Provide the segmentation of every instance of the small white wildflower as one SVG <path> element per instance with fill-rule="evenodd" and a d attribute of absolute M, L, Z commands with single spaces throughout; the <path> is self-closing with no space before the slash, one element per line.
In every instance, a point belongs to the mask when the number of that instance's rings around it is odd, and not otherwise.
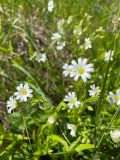
<path fill-rule="evenodd" d="M 110 91 L 108 97 L 107 95 L 107 99 L 111 104 L 115 104 L 120 105 L 120 89 L 117 89 L 116 94 L 115 94 L 111 92 Z"/>
<path fill-rule="evenodd" d="M 48 5 L 48 11 L 51 12 L 53 11 L 54 5 L 54 4 L 53 0 L 49 0 Z"/>
<path fill-rule="evenodd" d="M 71 76 L 69 77 L 71 77 L 74 70 L 72 65 L 64 64 L 63 69 L 64 69 L 63 73 L 65 77 L 69 75 Z"/>
<path fill-rule="evenodd" d="M 53 116 L 49 116 L 48 121 L 49 124 L 51 124 L 55 123 L 55 118 Z"/>
<path fill-rule="evenodd" d="M 58 50 L 62 50 L 66 45 L 66 43 L 64 42 L 57 42 L 57 46 L 56 49 Z"/>
<path fill-rule="evenodd" d="M 75 92 L 68 92 L 68 95 L 66 95 L 64 101 L 68 102 L 68 105 L 70 109 L 72 109 L 74 105 L 77 109 L 79 107 L 80 103 L 77 99 L 76 94 L 75 96 Z"/>
<path fill-rule="evenodd" d="M 92 48 L 92 47 L 91 43 L 90 38 L 85 38 L 85 48 L 86 50 L 90 48 Z"/>
<path fill-rule="evenodd" d="M 12 96 L 8 98 L 10 99 L 7 101 L 7 105 L 8 113 L 10 113 L 17 107 L 17 103 L 16 99 Z"/>
<path fill-rule="evenodd" d="M 71 74 L 71 77 L 74 77 L 74 80 L 77 81 L 80 76 L 83 80 L 84 82 L 88 81 L 86 80 L 91 78 L 91 74 L 90 76 L 89 72 L 94 72 L 93 64 L 89 63 L 91 64 L 85 64 L 87 63 L 87 59 L 85 59 L 79 58 L 78 61 L 78 63 L 75 61 L 74 60 L 71 62 L 73 66 L 74 70 Z"/>
<path fill-rule="evenodd" d="M 73 137 L 76 137 L 76 131 L 77 129 L 75 125 L 73 124 L 67 123 L 67 127 L 70 131 L 70 135 Z"/>
<path fill-rule="evenodd" d="M 118 21 L 120 21 L 120 17 L 119 16 Z"/>
<path fill-rule="evenodd" d="M 112 130 L 114 131 L 110 131 L 110 135 L 112 140 L 116 143 L 120 142 L 120 130 Z"/>
<path fill-rule="evenodd" d="M 44 62 L 46 61 L 46 53 L 42 53 L 44 54 L 41 54 L 41 61 Z"/>
<path fill-rule="evenodd" d="M 41 62 L 45 62 L 47 58 L 46 57 L 46 53 L 41 54 L 36 52 L 34 52 L 33 56 L 36 58 L 34 59 L 40 63 Z"/>
<path fill-rule="evenodd" d="M 100 88 L 98 86 L 94 86 L 96 85 L 94 84 L 90 86 L 89 95 L 92 97 L 99 96 L 100 92 Z"/>
<path fill-rule="evenodd" d="M 105 52 L 105 62 L 113 61 L 113 59 L 114 51 L 110 50 L 107 52 Z"/>
<path fill-rule="evenodd" d="M 111 92 L 109 92 L 108 96 L 106 97 L 108 98 L 106 98 L 109 103 L 114 104 L 115 102 L 113 97 L 116 95 Z"/>
<path fill-rule="evenodd" d="M 53 32 L 51 39 L 54 40 L 59 40 L 61 38 L 61 34 L 59 32 L 55 32 L 54 34 Z"/>
<path fill-rule="evenodd" d="M 33 97 L 32 93 L 32 89 L 29 88 L 28 84 L 19 84 L 21 85 L 17 86 L 17 92 L 15 92 L 16 99 L 21 101 L 22 102 L 28 101 L 27 100 L 27 98 L 32 98 Z"/>
<path fill-rule="evenodd" d="M 120 89 L 117 89 L 116 93 L 114 97 L 114 100 L 117 105 L 120 105 Z"/>
<path fill-rule="evenodd" d="M 57 22 L 57 27 L 58 31 L 62 34 L 64 34 L 64 28 L 63 28 L 65 21 L 66 20 L 62 19 Z"/>

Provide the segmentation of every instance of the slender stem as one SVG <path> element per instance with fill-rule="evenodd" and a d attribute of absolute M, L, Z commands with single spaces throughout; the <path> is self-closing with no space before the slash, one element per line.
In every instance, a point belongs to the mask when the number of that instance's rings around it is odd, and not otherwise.
<path fill-rule="evenodd" d="M 32 145 L 30 141 L 30 138 L 29 133 L 27 127 L 26 121 L 23 115 L 23 120 L 26 132 L 29 142 L 32 152 L 33 153 Z"/>

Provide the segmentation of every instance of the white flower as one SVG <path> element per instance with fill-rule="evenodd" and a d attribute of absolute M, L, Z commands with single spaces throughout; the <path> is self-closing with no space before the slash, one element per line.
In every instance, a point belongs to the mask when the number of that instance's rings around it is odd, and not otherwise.
<path fill-rule="evenodd" d="M 113 59 L 114 51 L 110 50 L 107 52 L 105 52 L 105 62 L 113 61 Z"/>
<path fill-rule="evenodd" d="M 120 89 L 117 89 L 116 94 L 113 96 L 114 100 L 117 105 L 120 105 Z"/>
<path fill-rule="evenodd" d="M 10 113 L 17 107 L 17 103 L 16 99 L 12 96 L 8 98 L 10 99 L 7 101 L 8 114 L 9 113 Z"/>
<path fill-rule="evenodd" d="M 100 89 L 97 85 L 97 88 L 94 83 L 93 85 L 90 86 L 89 95 L 93 97 L 98 96 L 100 93 Z"/>
<path fill-rule="evenodd" d="M 48 5 L 48 11 L 51 12 L 53 11 L 54 5 L 54 4 L 53 0 L 49 0 Z"/>
<path fill-rule="evenodd" d="M 36 52 L 34 52 L 34 54 L 35 60 L 39 62 L 40 63 L 41 62 L 45 62 L 47 58 L 46 57 L 46 53 L 40 54 Z"/>
<path fill-rule="evenodd" d="M 66 45 L 66 43 L 64 42 L 57 42 L 57 46 L 56 49 L 58 50 L 62 50 Z"/>
<path fill-rule="evenodd" d="M 77 129 L 75 125 L 73 124 L 67 123 L 67 127 L 70 131 L 70 135 L 73 137 L 76 137 L 76 131 Z"/>
<path fill-rule="evenodd" d="M 51 124 L 53 124 L 55 122 L 55 118 L 52 116 L 51 115 L 48 119 L 48 123 Z"/>
<path fill-rule="evenodd" d="M 64 64 L 63 69 L 64 69 L 63 73 L 65 77 L 69 75 L 71 76 L 69 77 L 71 77 L 74 70 L 72 65 Z"/>
<path fill-rule="evenodd" d="M 91 43 L 90 38 L 85 38 L 85 48 L 86 50 L 90 48 L 92 48 L 92 47 Z"/>
<path fill-rule="evenodd" d="M 64 30 L 63 26 L 65 22 L 65 20 L 63 19 L 59 20 L 57 23 L 57 27 L 58 31 L 62 34 L 64 34 Z"/>
<path fill-rule="evenodd" d="M 16 99 L 21 101 L 22 102 L 28 101 L 27 100 L 27 98 L 32 98 L 33 94 L 32 96 L 32 89 L 29 88 L 28 84 L 20 84 L 17 88 L 17 92 L 15 92 Z"/>
<path fill-rule="evenodd" d="M 61 34 L 59 32 L 55 32 L 54 34 L 53 32 L 51 39 L 54 40 L 59 40 L 61 38 Z"/>
<path fill-rule="evenodd" d="M 46 53 L 43 53 L 41 56 L 41 61 L 44 62 L 46 61 Z"/>
<path fill-rule="evenodd" d="M 79 107 L 80 103 L 81 102 L 77 101 L 77 96 L 76 98 L 75 92 L 68 92 L 68 95 L 66 95 L 64 101 L 68 102 L 68 105 L 70 109 L 72 109 L 74 105 L 77 109 Z"/>
<path fill-rule="evenodd" d="M 87 63 L 87 59 L 84 59 L 80 58 L 79 57 L 78 62 L 77 64 L 74 60 L 71 62 L 73 66 L 74 70 L 75 71 L 71 73 L 71 77 L 74 77 L 74 80 L 77 81 L 80 76 L 83 80 L 84 82 L 88 81 L 86 80 L 91 78 L 91 74 L 90 76 L 89 72 L 94 72 L 93 64 L 89 63 L 91 64 L 85 64 Z"/>
<path fill-rule="evenodd" d="M 116 94 L 115 94 L 111 92 L 110 91 L 108 97 L 107 95 L 107 99 L 111 104 L 115 104 L 120 105 L 120 89 L 117 89 Z"/>
<path fill-rule="evenodd" d="M 116 143 L 120 142 L 120 130 L 112 130 L 114 131 L 110 131 L 110 135 L 112 140 Z"/>
<path fill-rule="evenodd" d="M 115 103 L 114 98 L 115 94 L 114 94 L 111 92 L 109 92 L 108 96 L 106 97 L 108 98 L 106 98 L 109 103 L 114 104 Z"/>

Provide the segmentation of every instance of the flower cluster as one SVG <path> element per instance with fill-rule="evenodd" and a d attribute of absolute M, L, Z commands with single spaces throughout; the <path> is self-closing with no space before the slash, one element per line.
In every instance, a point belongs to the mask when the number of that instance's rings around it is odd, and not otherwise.
<path fill-rule="evenodd" d="M 28 98 L 32 98 L 33 97 L 32 92 L 33 92 L 32 89 L 30 89 L 28 84 L 27 83 L 25 84 L 21 84 L 18 86 L 17 86 L 16 90 L 17 88 L 17 92 L 14 93 L 14 96 L 9 97 L 9 100 L 7 102 L 8 113 L 11 113 L 17 106 L 17 100 L 21 102 L 26 102 Z"/>
<path fill-rule="evenodd" d="M 58 50 L 62 50 L 66 45 L 65 41 L 62 41 L 61 38 L 62 37 L 61 33 L 57 32 L 56 32 L 52 34 L 51 40 L 54 40 L 57 44 L 56 49 Z"/>
<path fill-rule="evenodd" d="M 57 24 L 57 28 L 58 32 L 53 33 L 51 37 L 51 41 L 52 40 L 56 42 L 56 49 L 60 51 L 61 50 L 66 46 L 66 43 L 62 38 L 64 34 L 64 27 L 65 21 L 66 20 L 62 19 L 58 21 Z"/>
<path fill-rule="evenodd" d="M 77 81 L 80 76 L 84 82 L 86 82 L 88 78 L 89 80 L 91 77 L 90 72 L 94 72 L 93 64 L 89 63 L 91 64 L 87 64 L 87 60 L 86 58 L 82 59 L 84 58 L 78 58 L 78 62 L 77 62 L 74 60 L 72 60 L 70 65 L 66 64 L 63 66 L 64 71 L 63 72 L 64 75 L 67 76 L 69 75 L 70 77 L 74 77 L 74 80 Z"/>

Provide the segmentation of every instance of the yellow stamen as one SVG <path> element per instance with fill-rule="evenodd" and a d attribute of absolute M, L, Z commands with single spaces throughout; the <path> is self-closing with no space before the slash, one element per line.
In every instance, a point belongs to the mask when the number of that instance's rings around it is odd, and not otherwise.
<path fill-rule="evenodd" d="M 73 99 L 69 102 L 74 105 L 75 103 L 75 99 Z"/>
<path fill-rule="evenodd" d="M 79 75 L 80 74 L 84 74 L 85 70 L 85 68 L 81 66 L 78 68 Z"/>
<path fill-rule="evenodd" d="M 28 92 L 24 89 L 21 89 L 20 91 L 21 95 L 26 95 L 27 93 Z"/>

